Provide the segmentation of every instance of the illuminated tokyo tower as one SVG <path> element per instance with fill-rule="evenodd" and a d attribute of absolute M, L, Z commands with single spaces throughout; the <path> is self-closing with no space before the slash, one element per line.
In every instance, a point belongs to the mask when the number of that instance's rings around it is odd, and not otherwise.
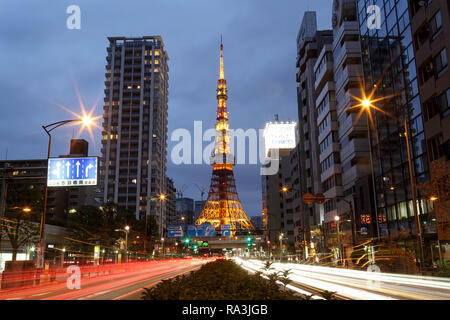
<path fill-rule="evenodd" d="M 230 150 L 230 142 L 227 103 L 227 85 L 224 77 L 223 56 L 223 45 L 221 38 L 220 51 L 220 71 L 217 89 L 217 98 L 218 102 L 215 144 L 214 154 L 210 158 L 210 162 L 213 168 L 211 183 L 207 200 L 203 209 L 196 222 L 197 226 L 208 222 L 218 228 L 224 225 L 230 225 L 231 235 L 234 235 L 237 230 L 245 230 L 254 229 L 243 209 L 237 193 L 233 171 L 234 162 L 234 158 Z"/>

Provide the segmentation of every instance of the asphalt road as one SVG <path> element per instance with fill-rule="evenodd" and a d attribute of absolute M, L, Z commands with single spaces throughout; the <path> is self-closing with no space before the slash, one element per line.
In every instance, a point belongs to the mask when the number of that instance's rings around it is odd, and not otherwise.
<path fill-rule="evenodd" d="M 335 292 L 338 299 L 359 300 L 450 300 L 450 278 L 444 278 L 425 276 L 394 274 L 375 272 L 369 272 L 347 269 L 298 264 L 294 263 L 274 263 L 269 273 L 276 271 L 281 272 L 290 268 L 290 273 L 289 277 L 293 282 L 287 287 L 302 294 L 313 294 L 313 299 L 320 299 L 320 292 L 325 290 Z M 259 271 L 264 272 L 264 262 L 257 260 L 248 260 L 236 259 L 237 263 L 250 272 L 254 272 Z"/>
<path fill-rule="evenodd" d="M 135 268 L 129 268 L 124 272 L 106 274 L 93 277 L 82 275 L 80 283 L 80 289 L 68 289 L 67 282 L 67 277 L 59 280 L 55 283 L 49 284 L 44 284 L 28 288 L 9 290 L 0 290 L 0 300 L 139 300 L 145 287 L 149 287 L 156 284 L 162 280 L 177 276 L 200 268 L 202 264 L 211 261 L 211 259 L 181 259 L 177 260 L 163 261 L 140 264 Z"/>

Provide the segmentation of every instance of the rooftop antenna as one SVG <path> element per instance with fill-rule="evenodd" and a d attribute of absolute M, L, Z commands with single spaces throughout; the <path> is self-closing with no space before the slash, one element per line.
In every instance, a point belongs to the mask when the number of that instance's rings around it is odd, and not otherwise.
<path fill-rule="evenodd" d="M 278 122 L 279 120 L 278 114 L 273 115 L 275 116 L 275 121 Z"/>
<path fill-rule="evenodd" d="M 5 161 L 6 160 L 8 160 L 8 147 L 6 147 Z"/>

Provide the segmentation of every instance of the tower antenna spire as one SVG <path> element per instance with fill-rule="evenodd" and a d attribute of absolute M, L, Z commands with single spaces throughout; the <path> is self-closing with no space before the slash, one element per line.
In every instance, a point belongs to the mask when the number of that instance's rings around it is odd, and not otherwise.
<path fill-rule="evenodd" d="M 221 34 L 220 51 L 220 74 L 219 79 L 224 79 L 224 74 L 223 57 L 223 49 L 222 34 Z"/>

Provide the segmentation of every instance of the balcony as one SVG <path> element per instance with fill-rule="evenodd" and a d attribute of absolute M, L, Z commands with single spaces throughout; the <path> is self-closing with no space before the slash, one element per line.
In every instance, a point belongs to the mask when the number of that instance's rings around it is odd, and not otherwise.
<path fill-rule="evenodd" d="M 355 138 L 350 141 L 346 146 L 342 148 L 341 153 L 341 160 L 344 161 L 356 153 L 363 152 L 368 153 L 369 151 L 368 145 L 368 141 L 366 138 L 358 139 Z"/>
<path fill-rule="evenodd" d="M 355 181 L 360 175 L 360 173 L 357 165 L 353 165 L 351 168 L 346 171 L 342 173 L 342 185 L 345 186 Z"/>
<path fill-rule="evenodd" d="M 324 172 L 322 173 L 321 174 L 321 181 L 324 181 L 329 178 L 333 175 L 336 174 L 340 174 L 341 172 L 341 165 L 336 163 L 334 164 Z"/>
<path fill-rule="evenodd" d="M 347 41 L 340 47 L 339 51 L 335 57 L 335 67 L 340 68 L 343 63 L 349 58 L 360 58 L 361 54 L 360 49 L 361 51 L 360 44 L 358 41 Z"/>
<path fill-rule="evenodd" d="M 330 81 L 332 80 L 333 76 L 333 63 L 332 61 L 328 61 L 326 64 L 326 65 L 317 76 L 315 83 L 315 89 L 318 91 L 320 91 L 325 82 Z"/>

